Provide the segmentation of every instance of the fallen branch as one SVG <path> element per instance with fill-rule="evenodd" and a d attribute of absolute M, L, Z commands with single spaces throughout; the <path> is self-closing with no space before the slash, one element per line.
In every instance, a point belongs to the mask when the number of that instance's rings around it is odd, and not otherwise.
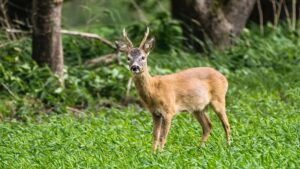
<path fill-rule="evenodd" d="M 114 49 L 116 49 L 116 46 L 110 41 L 103 37 L 96 34 L 91 33 L 81 32 L 65 30 L 61 30 L 61 34 L 69 35 L 74 36 L 79 36 L 83 38 L 91 39 L 95 39 L 100 41 L 104 44 Z M 6 32 L 11 33 L 19 33 L 28 34 L 32 34 L 32 32 L 30 31 L 24 31 L 16 29 L 6 29 Z"/>
<path fill-rule="evenodd" d="M 116 49 L 116 45 L 115 47 L 114 43 L 111 42 L 103 37 L 100 36 L 96 34 L 91 33 L 79 32 L 75 31 L 61 30 L 61 33 L 67 35 L 71 35 L 78 36 L 89 39 L 96 39 L 100 41 L 110 47 L 114 49 Z"/>
<path fill-rule="evenodd" d="M 98 65 L 104 64 L 108 64 L 119 60 L 119 52 L 115 52 L 117 53 L 113 53 L 101 56 L 98 57 L 87 61 L 85 64 L 89 67 L 94 67 Z"/>
<path fill-rule="evenodd" d="M 82 110 L 76 108 L 70 107 L 66 107 L 67 110 L 72 112 L 75 113 L 79 114 L 83 112 Z"/>

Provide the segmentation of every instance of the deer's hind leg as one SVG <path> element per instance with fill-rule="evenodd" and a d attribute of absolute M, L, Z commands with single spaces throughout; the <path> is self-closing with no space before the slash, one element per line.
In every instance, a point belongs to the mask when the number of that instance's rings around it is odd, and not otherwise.
<path fill-rule="evenodd" d="M 230 145 L 230 125 L 228 121 L 228 119 L 226 113 L 225 103 L 225 99 L 216 99 L 211 102 L 211 104 L 213 108 L 213 109 L 218 116 L 222 123 L 222 125 L 224 129 L 228 145 Z"/>
<path fill-rule="evenodd" d="M 202 135 L 201 139 L 200 146 L 203 146 L 208 138 L 210 134 L 212 127 L 212 125 L 206 113 L 207 113 L 207 108 L 203 109 L 205 110 L 199 111 L 194 111 L 193 113 L 195 117 L 198 121 L 202 127 L 203 134 Z"/>

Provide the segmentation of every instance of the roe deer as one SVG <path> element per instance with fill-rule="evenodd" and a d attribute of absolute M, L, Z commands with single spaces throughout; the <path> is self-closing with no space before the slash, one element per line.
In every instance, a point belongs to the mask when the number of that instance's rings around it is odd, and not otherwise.
<path fill-rule="evenodd" d="M 192 112 L 202 127 L 203 132 L 200 145 L 203 145 L 208 138 L 212 127 L 211 123 L 207 115 L 207 109 L 210 104 L 221 121 L 223 126 L 228 144 L 230 144 L 230 128 L 225 109 L 225 97 L 228 86 L 228 82 L 224 76 L 213 68 L 205 67 L 190 68 L 173 74 L 157 76 L 152 77 L 149 73 L 147 67 L 147 59 L 150 51 L 154 46 L 155 41 L 154 38 L 147 40 L 149 32 L 149 27 L 147 30 L 141 43 L 138 48 L 134 48 L 132 43 L 128 37 L 127 32 L 123 28 L 123 35 L 126 42 L 117 41 L 116 45 L 119 51 L 124 52 L 128 55 L 128 64 L 133 76 L 133 80 L 139 94 L 144 104 L 152 114 L 153 122 L 153 138 L 152 149 L 155 153 L 159 145 L 159 151 L 162 151 L 171 125 L 171 120 L 176 112 L 185 111 Z"/>

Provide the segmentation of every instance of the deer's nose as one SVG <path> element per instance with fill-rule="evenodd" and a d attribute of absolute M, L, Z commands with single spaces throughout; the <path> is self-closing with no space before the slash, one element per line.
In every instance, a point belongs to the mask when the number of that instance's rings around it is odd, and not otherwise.
<path fill-rule="evenodd" d="M 138 65 L 135 65 L 131 66 L 130 70 L 131 68 L 131 71 L 135 72 L 140 71 L 140 67 Z"/>

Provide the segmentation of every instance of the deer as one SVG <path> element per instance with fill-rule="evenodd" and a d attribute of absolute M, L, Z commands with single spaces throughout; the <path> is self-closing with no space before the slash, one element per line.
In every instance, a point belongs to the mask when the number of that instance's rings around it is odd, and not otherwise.
<path fill-rule="evenodd" d="M 155 45 L 155 41 L 154 36 L 148 40 L 149 30 L 148 26 L 143 38 L 139 46 L 140 47 L 134 47 L 124 27 L 123 30 L 123 41 L 115 41 L 118 51 L 127 54 L 128 64 L 129 68 L 132 74 L 132 79 L 143 104 L 149 111 L 151 113 L 153 121 L 152 151 L 157 152 L 158 147 L 160 152 L 163 150 L 171 125 L 172 119 L 177 112 L 189 112 L 193 114 L 202 127 L 202 136 L 200 142 L 201 147 L 204 145 L 208 138 L 212 129 L 212 125 L 207 113 L 209 105 L 211 106 L 221 122 L 224 129 L 227 142 L 230 146 L 230 125 L 226 113 L 225 98 L 228 87 L 228 82 L 225 76 L 213 68 L 207 67 L 198 67 L 186 69 L 173 74 L 151 76 L 148 71 L 147 60 L 151 51 Z"/>

